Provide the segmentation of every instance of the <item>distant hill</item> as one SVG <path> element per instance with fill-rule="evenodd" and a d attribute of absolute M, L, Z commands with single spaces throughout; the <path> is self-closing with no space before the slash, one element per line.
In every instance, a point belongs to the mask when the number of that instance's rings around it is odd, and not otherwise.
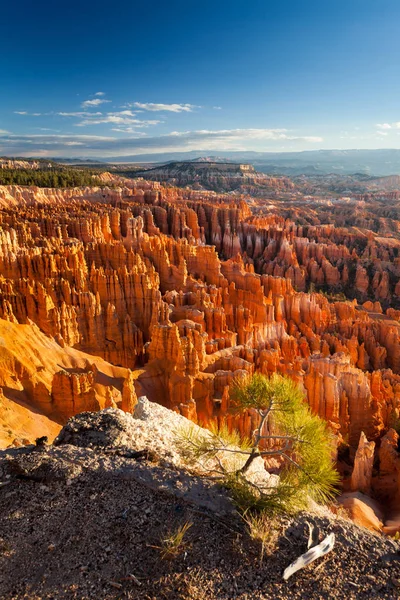
<path fill-rule="evenodd" d="M 400 174 L 400 149 L 380 149 L 378 150 L 321 150 L 297 152 L 262 152 L 240 151 L 220 152 L 200 151 L 149 154 L 112 157 L 107 158 L 107 162 L 129 163 L 161 163 L 199 160 L 206 161 L 230 161 L 250 163 L 259 171 L 270 174 L 295 175 L 305 174 L 309 175 L 340 174 L 345 175 L 360 173 L 376 176 L 396 175 Z"/>
<path fill-rule="evenodd" d="M 317 150 L 298 152 L 282 152 L 224 151 L 196 150 L 188 152 L 174 152 L 118 156 L 103 158 L 99 157 L 59 158 L 48 159 L 48 163 L 52 161 L 94 168 L 99 167 L 103 168 L 105 164 L 130 165 L 149 165 L 164 164 L 170 162 L 222 162 L 249 163 L 258 171 L 272 175 L 285 175 L 289 176 L 306 175 L 324 175 L 328 174 L 345 175 L 359 174 L 375 176 L 400 175 L 400 149 L 354 150 Z M 39 159 L 32 157 L 21 159 L 26 161 Z"/>

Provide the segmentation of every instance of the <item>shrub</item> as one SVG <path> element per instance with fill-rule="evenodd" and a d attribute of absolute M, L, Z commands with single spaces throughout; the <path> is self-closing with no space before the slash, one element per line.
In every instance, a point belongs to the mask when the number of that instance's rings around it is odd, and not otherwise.
<path fill-rule="evenodd" d="M 226 426 L 211 431 L 209 435 L 204 435 L 190 427 L 184 434 L 182 446 L 187 456 L 195 462 L 202 462 L 203 469 L 208 467 L 219 476 L 230 490 L 239 509 L 243 512 L 265 510 L 272 512 L 294 512 L 306 507 L 310 499 L 324 503 L 333 497 L 339 478 L 332 459 L 332 437 L 324 421 L 312 413 L 305 401 L 303 392 L 292 379 L 275 374 L 270 378 L 257 374 L 236 379 L 231 388 L 231 397 L 235 411 L 255 410 L 259 416 L 259 427 L 253 433 L 251 440 L 241 438 L 237 432 L 230 432 Z M 263 486 L 253 483 L 247 475 L 252 464 L 257 457 L 273 457 L 283 462 L 278 484 Z"/>

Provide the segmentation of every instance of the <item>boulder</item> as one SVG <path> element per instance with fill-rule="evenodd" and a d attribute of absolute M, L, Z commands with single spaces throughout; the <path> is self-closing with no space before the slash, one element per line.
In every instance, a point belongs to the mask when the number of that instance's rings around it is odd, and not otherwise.
<path fill-rule="evenodd" d="M 358 525 L 374 531 L 382 531 L 383 525 L 383 512 L 378 503 L 367 496 L 359 492 L 353 492 L 351 493 L 346 493 L 337 498 L 336 502 L 345 508 L 351 519 L 353 521 Z"/>

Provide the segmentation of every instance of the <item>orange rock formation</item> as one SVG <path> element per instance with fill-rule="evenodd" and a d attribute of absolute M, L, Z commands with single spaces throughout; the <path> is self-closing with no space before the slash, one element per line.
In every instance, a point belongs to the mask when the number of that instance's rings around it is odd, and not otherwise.
<path fill-rule="evenodd" d="M 59 190 L 10 187 L 0 187 L 0 316 L 2 325 L 30 332 L 48 346 L 40 370 L 21 367 L 18 355 L 9 356 L 9 333 L 6 339 L 8 381 L 1 381 L 4 397 L 17 402 L 14 389 L 24 393 L 24 403 L 45 415 L 56 415 L 59 423 L 75 412 L 116 404 L 129 410 L 135 401 L 135 391 L 196 420 L 204 422 L 226 420 L 248 435 L 256 423 L 254 413 L 235 417 L 230 414 L 228 385 L 239 372 L 287 373 L 303 385 L 313 410 L 329 421 L 339 440 L 357 448 L 362 431 L 368 440 L 378 441 L 400 413 L 400 268 L 397 197 L 384 207 L 374 198 L 336 201 L 300 198 L 290 203 L 223 194 L 165 188 L 154 182 L 118 179 L 119 187 Z"/>

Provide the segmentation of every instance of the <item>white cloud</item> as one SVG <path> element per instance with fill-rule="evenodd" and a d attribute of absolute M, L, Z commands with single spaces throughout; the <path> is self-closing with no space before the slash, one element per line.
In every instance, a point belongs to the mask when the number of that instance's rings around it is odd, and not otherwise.
<path fill-rule="evenodd" d="M 119 112 L 113 113 L 107 113 L 110 114 L 126 116 L 131 116 L 131 117 L 135 116 L 136 113 L 133 112 L 129 110 L 124 110 Z M 144 112 L 142 111 L 141 111 L 139 112 Z"/>
<path fill-rule="evenodd" d="M 192 132 L 188 131 L 182 132 L 172 132 L 168 135 L 179 137 L 189 137 L 218 140 L 229 141 L 252 140 L 298 140 L 310 142 L 322 142 L 323 138 L 316 136 L 299 136 L 291 135 L 287 129 L 234 129 L 232 130 L 219 130 L 215 131 L 205 130 L 201 130 Z"/>
<path fill-rule="evenodd" d="M 213 106 L 212 108 L 215 110 L 222 110 L 222 107 L 220 106 Z"/>
<path fill-rule="evenodd" d="M 103 92 L 97 92 L 93 95 L 98 96 L 103 96 L 106 94 Z"/>
<path fill-rule="evenodd" d="M 379 135 L 383 136 L 387 136 L 388 134 L 388 132 L 386 131 L 377 131 L 376 133 Z"/>
<path fill-rule="evenodd" d="M 134 135 L 138 137 L 140 136 L 144 136 L 148 135 L 144 132 L 142 131 L 136 131 L 135 129 L 128 127 L 124 128 L 122 127 L 120 128 L 112 128 L 111 130 L 113 131 L 125 133 L 129 133 Z"/>
<path fill-rule="evenodd" d="M 40 116 L 43 114 L 41 113 L 36 113 L 38 112 L 33 113 L 29 113 L 26 111 L 14 111 L 14 114 L 16 114 L 30 116 Z"/>
<path fill-rule="evenodd" d="M 112 101 L 101 98 L 97 98 L 93 99 L 84 101 L 81 105 L 84 109 L 85 108 L 93 106 L 97 106 L 102 104 L 111 102 Z"/>
<path fill-rule="evenodd" d="M 376 127 L 382 130 L 400 129 L 400 122 L 393 122 L 395 123 L 390 123 L 376 124 Z"/>
<path fill-rule="evenodd" d="M 86 126 L 102 124 L 127 125 L 133 125 L 136 127 L 145 127 L 158 124 L 161 122 L 158 120 L 141 120 L 134 118 L 132 118 L 133 114 L 131 111 L 123 111 L 119 113 L 109 113 L 101 117 L 91 118 L 87 118 L 80 122 L 75 125 L 78 126 Z"/>
<path fill-rule="evenodd" d="M 195 105 L 189 104 L 174 104 L 152 103 L 146 103 L 134 102 L 133 105 L 137 108 L 148 111 L 155 111 L 153 112 L 161 111 L 165 111 L 177 113 L 184 112 L 192 112 L 194 108 L 199 108 Z"/>
<path fill-rule="evenodd" d="M 55 135 L 37 134 L 27 135 L 21 134 L 12 134 L 10 133 L 6 136 L 8 140 L 12 141 L 29 139 L 33 139 L 49 141 L 70 140 L 78 140 L 91 142 L 92 141 L 111 141 L 115 139 L 114 137 L 103 136 L 89 135 L 84 134 L 80 135 L 70 134 L 59 134 Z"/>
<path fill-rule="evenodd" d="M 36 127 L 33 129 L 36 129 L 40 131 L 51 131 L 57 133 L 58 133 L 61 131 L 56 129 L 50 128 L 46 128 Z"/>
<path fill-rule="evenodd" d="M 79 112 L 61 112 L 55 113 L 60 116 L 71 117 L 79 117 L 96 116 L 100 116 L 104 113 L 100 112 L 92 112 L 83 111 Z"/>

